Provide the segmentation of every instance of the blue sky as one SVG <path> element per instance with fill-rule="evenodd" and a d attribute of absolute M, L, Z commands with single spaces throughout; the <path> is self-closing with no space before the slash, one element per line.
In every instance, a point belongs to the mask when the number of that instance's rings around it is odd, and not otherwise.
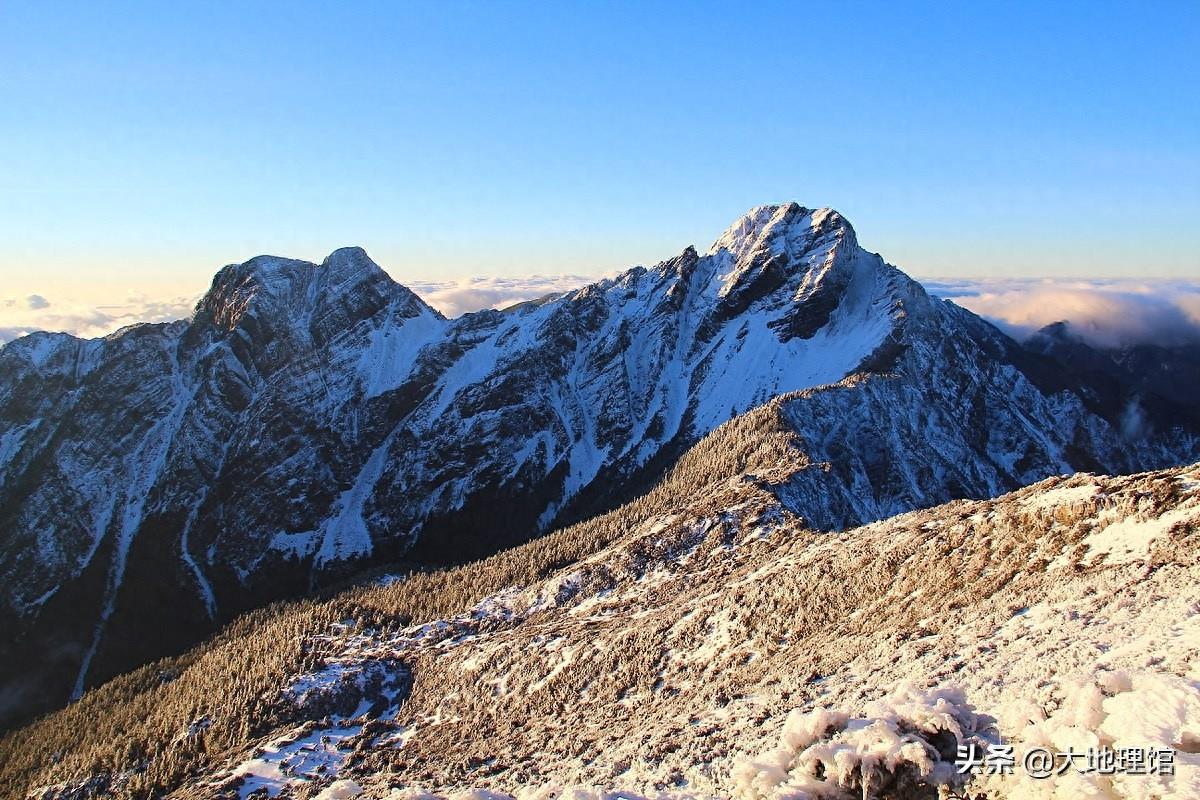
<path fill-rule="evenodd" d="M 338 245 L 361 244 L 400 281 L 480 274 L 595 273 L 666 258 L 693 242 L 703 248 L 748 206 L 786 200 L 837 207 L 853 221 L 863 244 L 916 275 L 1197 277 L 1200 258 L 1200 2 L 1174 3 L 757 3 L 750 5 L 696 3 L 357 3 L 348 8 L 295 3 L 0 4 L 0 294 L 201 292 L 218 266 L 265 252 L 318 260 Z"/>

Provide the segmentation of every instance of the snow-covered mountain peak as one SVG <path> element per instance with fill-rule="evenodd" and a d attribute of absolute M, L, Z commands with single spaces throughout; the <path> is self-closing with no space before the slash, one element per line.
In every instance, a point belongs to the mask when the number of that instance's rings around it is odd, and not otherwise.
<path fill-rule="evenodd" d="M 853 230 L 848 221 L 832 208 L 809 209 L 794 202 L 784 204 L 759 206 L 751 209 L 725 230 L 708 251 L 708 255 L 717 255 L 726 250 L 737 262 L 766 253 L 776 254 L 795 249 L 796 245 L 811 242 L 827 233 L 836 232 L 853 240 Z"/>
<path fill-rule="evenodd" d="M 326 257 L 320 266 L 323 271 L 340 275 L 353 276 L 372 279 L 385 279 L 391 283 L 391 278 L 370 257 L 361 246 L 347 246 L 335 250 Z"/>
<path fill-rule="evenodd" d="M 348 246 L 333 251 L 322 263 L 318 271 L 322 290 L 327 293 L 331 291 L 344 291 L 367 286 L 373 287 L 376 292 L 390 298 L 404 317 L 429 314 L 440 318 L 441 314 L 430 307 L 411 290 L 395 281 L 359 246 Z"/>
<path fill-rule="evenodd" d="M 838 212 L 828 208 L 812 210 L 795 203 L 755 207 L 732 225 L 716 240 L 706 257 L 713 262 L 712 283 L 718 296 L 740 307 L 745 303 L 737 298 L 743 295 L 757 297 L 783 289 L 796 300 L 805 296 L 828 275 L 839 272 L 833 268 L 838 264 L 853 264 L 860 253 L 852 226 Z M 849 275 L 838 275 L 833 282 L 842 287 L 848 283 Z"/>
<path fill-rule="evenodd" d="M 273 256 L 259 256 L 242 263 L 227 266 L 217 273 L 210 289 L 197 306 L 197 318 L 210 320 L 221 330 L 233 330 L 247 314 L 274 327 L 292 325 L 299 320 L 325 317 L 331 311 L 339 325 L 350 325 L 376 314 L 383 306 L 395 306 L 404 318 L 425 314 L 439 315 L 407 288 L 397 283 L 358 246 L 336 249 L 319 265 L 310 262 Z"/>

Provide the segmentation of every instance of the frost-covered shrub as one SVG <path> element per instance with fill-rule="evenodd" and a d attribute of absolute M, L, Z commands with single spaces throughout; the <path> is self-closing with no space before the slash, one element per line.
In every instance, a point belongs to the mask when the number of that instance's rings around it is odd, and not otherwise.
<path fill-rule="evenodd" d="M 937 787 L 960 787 L 964 779 L 953 764 L 959 743 L 984 742 L 981 736 L 994 722 L 993 718 L 976 713 L 959 688 L 943 688 L 925 691 L 902 685 L 892 695 L 867 707 L 862 718 L 852 718 L 840 712 L 820 708 L 803 714 L 794 710 L 786 720 L 779 747 L 756 758 L 740 762 L 734 769 L 735 792 L 747 800 L 786 798 L 790 800 L 829 800 L 845 798 L 893 798 L 901 800 L 936 797 Z"/>

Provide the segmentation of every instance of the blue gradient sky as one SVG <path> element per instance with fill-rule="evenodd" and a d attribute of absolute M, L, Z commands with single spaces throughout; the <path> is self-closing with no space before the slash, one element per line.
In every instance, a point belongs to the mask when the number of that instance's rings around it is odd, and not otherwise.
<path fill-rule="evenodd" d="M 854 222 L 863 245 L 919 275 L 1010 276 L 1035 275 L 1196 277 L 1200 263 L 1200 2 L 1174 3 L 753 4 L 565 3 L 360 3 L 347 10 L 295 3 L 0 4 L 0 290 L 4 295 L 201 291 L 219 265 L 266 252 L 318 260 L 337 246 L 360 243 L 399 280 L 482 274 L 594 273 L 669 257 L 691 242 L 703 247 L 748 206 L 790 199 L 838 208 Z"/>

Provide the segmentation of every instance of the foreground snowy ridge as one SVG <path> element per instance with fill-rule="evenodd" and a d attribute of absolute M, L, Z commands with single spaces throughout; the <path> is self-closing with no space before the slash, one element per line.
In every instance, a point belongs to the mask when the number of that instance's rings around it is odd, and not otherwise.
<path fill-rule="evenodd" d="M 324 666 L 278 687 L 286 702 L 309 704 L 324 692 L 323 720 L 268 735 L 261 754 L 231 759 L 226 771 L 195 782 L 180 797 L 246 796 L 256 788 L 273 797 L 564 797 L 917 798 L 961 782 L 952 763 L 956 743 L 1007 741 L 1025 747 L 1163 747 L 1177 750 L 1175 776 L 1075 774 L 1037 780 L 1022 775 L 978 777 L 968 788 L 994 798 L 1193 798 L 1200 795 L 1200 565 L 1194 536 L 1200 524 L 1199 466 L 1130 476 L 1055 478 L 992 501 L 951 503 L 838 534 L 809 533 L 769 494 L 744 481 L 728 481 L 708 498 L 690 498 L 676 514 L 649 521 L 594 556 L 534 584 L 501 592 L 460 615 L 379 638 L 367 630 L 337 629 L 313 635 L 334 647 Z M 323 743 L 324 757 L 304 744 Z"/>

